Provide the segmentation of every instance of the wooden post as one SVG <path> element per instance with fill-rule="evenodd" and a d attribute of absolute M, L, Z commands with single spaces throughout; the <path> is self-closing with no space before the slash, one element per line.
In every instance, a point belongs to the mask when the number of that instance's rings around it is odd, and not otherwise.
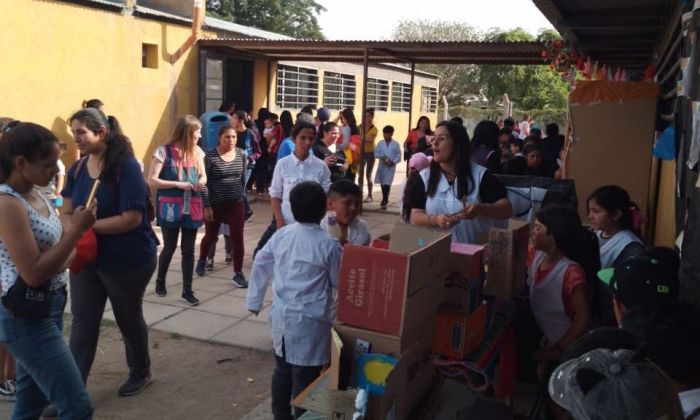
<path fill-rule="evenodd" d="M 360 148 L 359 182 L 358 184 L 361 190 L 360 213 L 361 215 L 363 211 L 363 202 L 362 197 L 364 196 L 363 187 L 364 183 L 365 161 L 364 163 L 365 155 L 365 146 L 367 126 L 366 109 L 367 111 L 368 79 L 368 70 L 369 60 L 367 47 L 364 51 L 362 92 L 363 92 L 361 109 L 362 113 L 362 132 L 360 133 L 362 140 Z"/>

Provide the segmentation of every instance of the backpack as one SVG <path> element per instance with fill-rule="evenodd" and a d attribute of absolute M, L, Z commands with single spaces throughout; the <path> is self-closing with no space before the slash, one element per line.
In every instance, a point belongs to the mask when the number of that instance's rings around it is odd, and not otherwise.
<path fill-rule="evenodd" d="M 153 204 L 153 200 L 150 188 L 147 187 L 146 204 L 146 216 L 149 222 L 153 222 L 156 216 L 155 213 L 155 208 Z M 83 157 L 77 162 L 76 167 L 74 173 L 74 178 L 77 178 L 87 159 L 87 157 Z"/>

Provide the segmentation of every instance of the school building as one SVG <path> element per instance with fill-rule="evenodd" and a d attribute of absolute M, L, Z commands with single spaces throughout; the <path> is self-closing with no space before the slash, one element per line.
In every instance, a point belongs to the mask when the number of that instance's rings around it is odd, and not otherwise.
<path fill-rule="evenodd" d="M 254 115 L 261 106 L 277 113 L 289 109 L 294 116 L 304 105 L 327 106 L 334 114 L 346 107 L 354 108 L 359 123 L 361 119 L 363 66 L 356 63 L 276 61 L 198 44 L 197 39 L 254 39 L 283 40 L 289 37 L 204 16 L 203 1 L 183 0 L 13 0 L 0 2 L 0 24 L 4 40 L 2 76 L 0 80 L 0 115 L 37 123 L 48 127 L 70 146 L 64 160 L 70 164 L 73 145 L 66 121 L 85 99 L 98 98 L 104 102 L 106 113 L 117 117 L 133 143 L 137 157 L 147 163 L 151 151 L 167 138 L 177 118 L 186 114 L 200 115 L 206 111 L 218 110 L 223 101 L 234 101 L 239 109 L 253 110 Z M 395 137 L 401 141 L 420 116 L 427 115 L 435 125 L 439 87 L 438 76 L 415 71 L 411 90 L 411 69 L 393 64 L 380 64 L 369 67 L 367 82 L 367 106 L 376 108 L 375 126 L 390 124 L 396 128 Z"/>

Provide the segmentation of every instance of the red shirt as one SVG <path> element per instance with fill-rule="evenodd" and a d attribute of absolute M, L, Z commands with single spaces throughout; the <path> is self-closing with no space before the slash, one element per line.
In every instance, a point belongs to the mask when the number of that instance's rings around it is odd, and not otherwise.
<path fill-rule="evenodd" d="M 585 270 L 578 264 L 574 263 L 568 266 L 565 272 L 562 287 L 562 298 L 565 311 L 569 319 L 573 320 L 575 313 L 575 307 L 573 301 L 573 294 L 576 287 L 580 286 L 587 287 Z M 554 267 L 553 267 L 545 271 L 538 269 L 533 284 L 537 284 L 542 282 Z M 528 267 L 530 267 L 534 259 L 535 251 L 532 247 L 529 250 Z"/>

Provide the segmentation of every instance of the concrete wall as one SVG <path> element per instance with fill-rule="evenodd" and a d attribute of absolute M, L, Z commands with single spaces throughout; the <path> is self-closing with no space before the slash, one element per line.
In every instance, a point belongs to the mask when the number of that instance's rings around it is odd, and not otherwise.
<path fill-rule="evenodd" d="M 0 26 L 3 36 L 3 62 L 0 79 L 0 115 L 37 123 L 51 129 L 70 146 L 63 159 L 69 164 L 72 160 L 73 144 L 66 121 L 72 113 L 79 109 L 84 99 L 99 98 L 104 102 L 106 113 L 117 117 L 133 143 L 137 158 L 149 163 L 151 151 L 168 136 L 176 117 L 197 111 L 198 79 L 197 48 L 192 48 L 173 64 L 169 62 L 171 54 L 175 53 L 189 36 L 192 30 L 188 27 L 127 16 L 120 13 L 49 0 L 0 0 Z M 157 68 L 142 68 L 142 43 L 154 44 L 158 47 Z"/>
<path fill-rule="evenodd" d="M 410 127 L 415 127 L 417 120 L 421 115 L 425 115 L 430 119 L 433 129 L 438 121 L 437 108 L 434 113 L 421 112 L 420 106 L 421 98 L 421 86 L 437 88 L 439 97 L 439 81 L 436 77 L 416 72 L 412 99 L 412 120 L 409 125 L 409 113 L 391 111 L 391 88 L 390 92 L 390 100 L 387 112 L 375 111 L 374 125 L 380 130 L 378 139 L 381 139 L 381 129 L 386 125 L 392 125 L 395 129 L 395 137 L 401 144 L 405 140 Z M 356 93 L 355 114 L 359 124 L 361 120 L 363 69 L 362 65 L 346 63 L 300 62 L 285 61 L 279 64 L 318 69 L 319 91 L 317 107 L 323 106 L 323 76 L 326 71 L 331 72 L 355 75 L 357 89 Z M 368 77 L 410 84 L 410 71 L 391 67 L 370 67 L 368 71 Z M 260 96 L 257 91 L 267 83 L 266 61 L 256 62 L 254 103 L 264 107 L 268 105 L 266 100 L 267 90 Z M 284 110 L 276 106 L 276 83 L 277 65 L 273 63 L 271 67 L 270 102 L 268 107 L 274 112 L 279 113 Z M 334 117 L 340 110 L 331 110 Z M 295 115 L 298 109 L 289 109 Z M 260 98 L 264 98 L 261 102 L 257 102 Z M 265 69 L 258 72 L 258 68 Z M 256 104 L 255 109 L 260 108 Z"/>

